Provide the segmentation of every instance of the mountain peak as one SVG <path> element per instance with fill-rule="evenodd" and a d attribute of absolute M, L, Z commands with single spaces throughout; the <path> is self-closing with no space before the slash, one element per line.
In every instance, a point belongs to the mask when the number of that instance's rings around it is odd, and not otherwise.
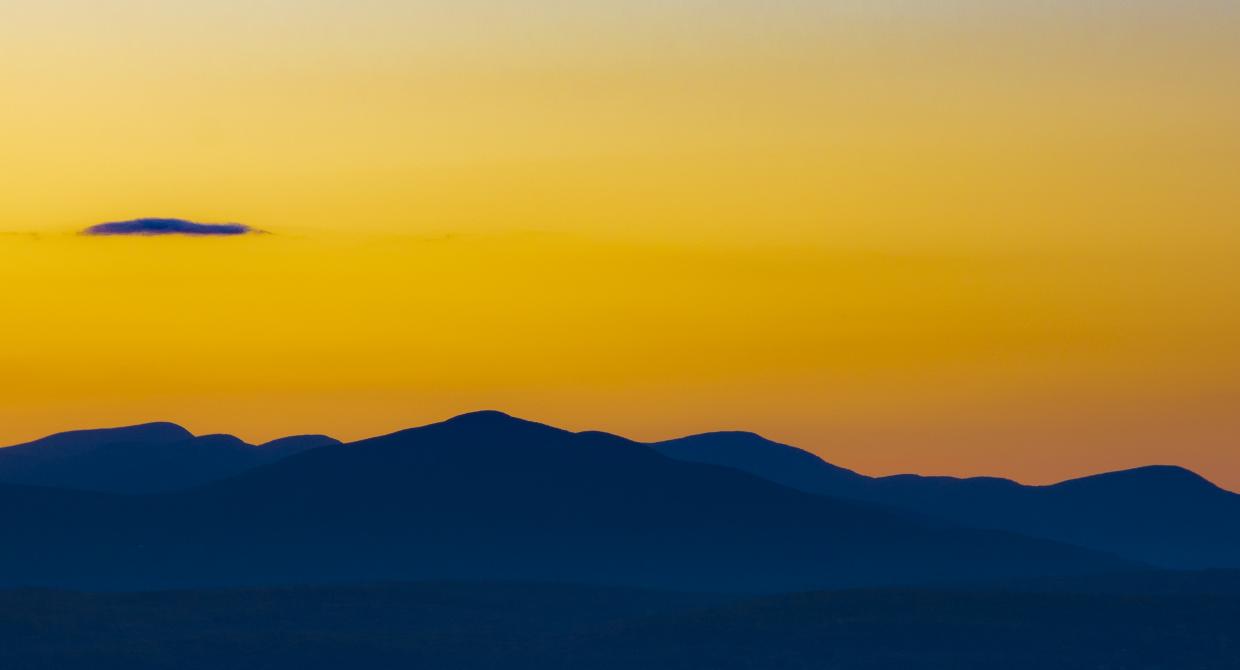
<path fill-rule="evenodd" d="M 722 431 L 713 431 L 691 435 L 669 441 L 697 441 L 708 442 L 718 445 L 772 445 L 777 443 L 755 432 L 736 430 L 726 430 Z"/>
<path fill-rule="evenodd" d="M 95 445 L 105 443 L 131 443 L 160 444 L 178 442 L 193 438 L 193 433 L 172 422 L 151 422 L 136 425 L 106 428 L 77 430 L 57 433 L 20 446 L 55 447 L 74 447 L 80 445 Z"/>
<path fill-rule="evenodd" d="M 370 438 L 350 443 L 354 446 L 364 446 L 406 444 L 430 436 L 444 437 L 459 440 L 482 440 L 488 442 L 495 442 L 516 437 L 553 433 L 568 434 L 566 431 L 543 424 L 518 418 L 496 410 L 480 410 L 455 416 L 443 421 Z"/>
<path fill-rule="evenodd" d="M 519 418 L 497 410 L 480 410 L 459 415 L 428 427 L 437 426 L 489 431 L 499 431 L 534 428 L 557 431 L 561 430 L 544 424 Z"/>
<path fill-rule="evenodd" d="M 337 446 L 342 444 L 340 440 L 326 435 L 318 434 L 307 434 L 290 436 L 274 439 L 258 446 L 262 449 L 285 449 L 300 450 L 328 446 Z"/>
<path fill-rule="evenodd" d="M 484 409 L 463 413 L 449 419 L 444 423 L 465 423 L 515 421 L 521 421 L 502 411 L 490 409 Z"/>
<path fill-rule="evenodd" d="M 227 434 L 211 434 L 198 437 L 192 442 L 196 446 L 227 447 L 249 447 L 252 446 L 235 436 Z"/>
<path fill-rule="evenodd" d="M 745 431 L 722 431 L 698 434 L 651 444 L 652 448 L 660 454 L 678 460 L 722 466 L 743 471 L 788 487 L 811 493 L 823 493 L 839 485 L 863 479 L 861 475 L 827 462 L 816 455 L 801 449 L 770 440 L 758 434 Z"/>
<path fill-rule="evenodd" d="M 154 422 L 149 422 L 123 427 L 103 430 L 126 431 L 130 431 L 149 435 L 170 436 L 180 437 L 184 436 L 193 435 L 190 431 L 176 423 L 164 421 L 158 421 Z"/>
<path fill-rule="evenodd" d="M 1145 476 L 1187 478 L 1198 480 L 1205 480 L 1199 474 L 1181 466 L 1173 465 L 1148 465 L 1119 472 L 1137 475 Z"/>
<path fill-rule="evenodd" d="M 1204 477 L 1184 467 L 1173 465 L 1150 465 L 1078 478 L 1052 485 L 1057 488 L 1073 488 L 1088 484 L 1104 484 L 1114 486 L 1141 486 L 1156 485 L 1200 489 L 1221 489 Z"/>

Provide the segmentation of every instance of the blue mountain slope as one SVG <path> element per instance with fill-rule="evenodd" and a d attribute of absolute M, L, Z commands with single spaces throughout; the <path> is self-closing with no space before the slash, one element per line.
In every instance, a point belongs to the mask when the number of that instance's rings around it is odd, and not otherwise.
<path fill-rule="evenodd" d="M 130 427 L 75 431 L 50 436 L 30 443 L 0 449 L 0 483 L 55 487 L 121 493 L 152 493 L 189 488 L 232 476 L 305 450 L 339 442 L 324 436 L 301 436 L 285 438 L 257 447 L 228 435 L 195 436 L 183 428 L 172 423 L 151 423 Z"/>
<path fill-rule="evenodd" d="M 870 502 L 930 515 L 972 527 L 998 529 L 1086 546 L 1167 567 L 1187 569 L 1240 566 L 1240 496 L 1221 489 L 1193 472 L 1174 466 L 1154 466 L 1081 478 L 1049 486 L 1025 486 L 1007 479 L 934 477 L 910 475 L 871 478 L 834 466 L 807 452 L 753 436 L 741 440 L 727 433 L 702 435 L 652 444 L 652 448 L 664 455 L 689 462 L 704 462 L 733 468 L 806 492 Z"/>
<path fill-rule="evenodd" d="M 0 583 L 96 587 L 142 587 L 396 579 L 514 579 L 669 587 L 696 590 L 757 592 L 848 585 L 921 583 L 1087 573 L 1133 568 L 1131 564 L 1091 551 L 1002 532 L 962 530 L 862 503 L 809 495 L 730 469 L 671 460 L 640 444 L 602 433 L 572 433 L 490 411 L 346 445 L 313 449 L 214 484 L 174 494 L 94 498 L 88 503 L 47 499 L 56 491 L 0 489 L 0 501 L 8 512 L 0 531 L 10 544 L 0 556 Z"/>

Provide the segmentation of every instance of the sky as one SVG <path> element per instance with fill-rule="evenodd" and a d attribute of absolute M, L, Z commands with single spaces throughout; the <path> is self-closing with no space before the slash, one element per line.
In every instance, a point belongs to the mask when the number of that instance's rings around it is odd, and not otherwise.
<path fill-rule="evenodd" d="M 1234 490 L 1240 482 L 1240 39 L 1240 8 L 1225 1 L 603 0 L 584 2 L 469 0 L 0 1 L 0 445 L 66 429 L 172 419 L 197 432 L 231 432 L 254 441 L 309 431 L 356 439 L 488 407 L 574 429 L 603 429 L 646 440 L 720 429 L 753 430 L 865 473 L 993 474 L 1038 483 L 1148 463 L 1181 463 Z M 242 224 L 262 233 L 239 235 L 81 235 L 90 226 L 145 217 Z"/>

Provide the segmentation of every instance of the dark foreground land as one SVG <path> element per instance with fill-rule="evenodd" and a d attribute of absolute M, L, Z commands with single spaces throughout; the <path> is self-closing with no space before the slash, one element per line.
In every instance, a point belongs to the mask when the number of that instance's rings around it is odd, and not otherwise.
<path fill-rule="evenodd" d="M 1022 584 L 998 588 L 853 590 L 756 597 L 688 594 L 564 585 L 438 583 L 111 594 L 26 590 L 0 592 L 0 667 L 27 670 L 178 668 L 289 669 L 341 668 L 548 669 L 858 668 L 1152 669 L 1240 668 L 1240 592 L 1234 575 L 1223 575 L 1221 588 L 1214 577 L 1180 580 L 1114 579 L 1095 589 L 1081 582 Z"/>

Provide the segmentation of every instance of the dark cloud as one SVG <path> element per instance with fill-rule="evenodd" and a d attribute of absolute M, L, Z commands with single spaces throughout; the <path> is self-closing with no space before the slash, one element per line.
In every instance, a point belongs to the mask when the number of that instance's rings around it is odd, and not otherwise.
<path fill-rule="evenodd" d="M 168 218 L 142 218 L 132 220 L 102 223 L 89 227 L 81 232 L 85 235 L 105 236 L 110 235 L 137 235 L 141 236 L 164 235 L 216 236 L 227 236 L 251 234 L 263 232 L 243 224 L 235 223 L 198 223 L 182 219 Z"/>

